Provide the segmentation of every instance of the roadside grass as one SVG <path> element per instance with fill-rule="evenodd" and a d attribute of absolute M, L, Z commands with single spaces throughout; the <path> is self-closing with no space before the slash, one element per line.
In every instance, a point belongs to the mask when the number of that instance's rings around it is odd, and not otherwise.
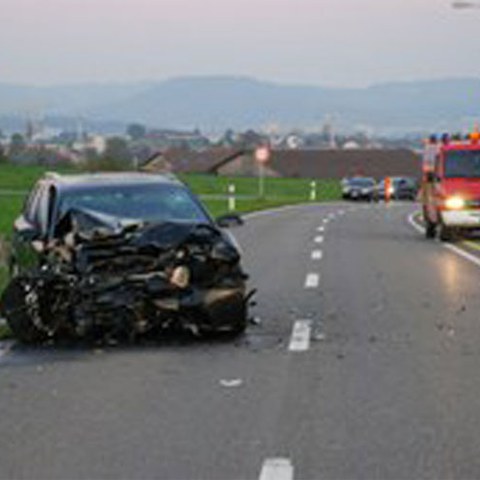
<path fill-rule="evenodd" d="M 8 340 L 12 338 L 12 334 L 8 326 L 6 325 L 0 325 L 0 341 L 3 340 Z"/>
<path fill-rule="evenodd" d="M 17 217 L 22 208 L 24 201 L 25 195 L 0 195 L 0 237 L 8 238 L 11 234 L 14 219 Z"/>
<path fill-rule="evenodd" d="M 277 198 L 285 200 L 292 199 L 308 201 L 311 189 L 311 182 L 315 181 L 317 184 L 318 201 L 338 200 L 341 195 L 340 183 L 336 180 L 320 179 L 290 178 L 264 178 L 264 195 L 267 200 L 271 198 Z M 206 195 L 224 195 L 228 193 L 228 188 L 231 184 L 235 185 L 235 193 L 239 196 L 244 196 L 259 197 L 259 182 L 257 178 L 251 177 L 225 177 L 201 174 L 188 174 L 179 176 L 180 179 L 189 185 L 192 190 L 197 194 Z"/>
<path fill-rule="evenodd" d="M 64 167 L 56 168 L 44 166 L 2 164 L 0 167 L 0 190 L 28 190 L 32 187 L 36 180 L 46 172 L 54 170 L 60 173 L 73 173 L 79 171 L 71 167 Z"/>

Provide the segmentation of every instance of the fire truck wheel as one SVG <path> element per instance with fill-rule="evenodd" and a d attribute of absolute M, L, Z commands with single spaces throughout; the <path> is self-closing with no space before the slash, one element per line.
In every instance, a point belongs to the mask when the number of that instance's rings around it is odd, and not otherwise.
<path fill-rule="evenodd" d="M 454 233 L 452 229 L 448 227 L 443 224 L 440 225 L 439 237 L 442 242 L 450 242 L 455 239 L 454 238 Z"/>

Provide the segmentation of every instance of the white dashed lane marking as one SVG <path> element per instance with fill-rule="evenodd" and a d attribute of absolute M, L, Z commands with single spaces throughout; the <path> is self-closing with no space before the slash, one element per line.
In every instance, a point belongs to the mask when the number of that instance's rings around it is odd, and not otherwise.
<path fill-rule="evenodd" d="M 314 242 L 318 244 L 323 243 L 324 239 L 324 237 L 322 236 L 317 236 L 316 238 L 315 236 Z"/>
<path fill-rule="evenodd" d="M 289 351 L 294 352 L 304 352 L 308 350 L 310 346 L 311 330 L 312 324 L 310 320 L 297 320 L 294 324 L 290 341 L 289 346 Z"/>
<path fill-rule="evenodd" d="M 313 252 L 312 250 L 311 259 L 314 260 L 321 260 L 323 257 L 323 252 L 320 250 L 314 250 Z"/>
<path fill-rule="evenodd" d="M 319 286 L 320 276 L 319 274 L 315 273 L 308 273 L 306 277 L 305 284 L 305 288 L 309 289 L 313 288 L 317 288 Z"/>
<path fill-rule="evenodd" d="M 271 458 L 266 460 L 263 464 L 259 479 L 260 480 L 293 480 L 294 476 L 294 468 L 290 459 L 284 458 Z"/>
<path fill-rule="evenodd" d="M 325 231 L 325 227 L 323 226 L 319 226 L 317 229 L 318 232 L 323 232 Z"/>

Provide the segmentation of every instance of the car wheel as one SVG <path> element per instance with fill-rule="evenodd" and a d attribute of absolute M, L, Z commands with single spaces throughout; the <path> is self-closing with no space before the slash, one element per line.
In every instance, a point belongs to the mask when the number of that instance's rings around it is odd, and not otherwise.
<path fill-rule="evenodd" d="M 27 344 L 37 344 L 47 339 L 48 335 L 46 331 L 38 328 L 35 322 L 35 316 L 39 314 L 39 303 L 35 291 L 28 280 L 16 277 L 12 280 L 5 290 L 1 298 L 2 312 L 6 319 L 9 327 L 16 338 L 21 342 Z"/>

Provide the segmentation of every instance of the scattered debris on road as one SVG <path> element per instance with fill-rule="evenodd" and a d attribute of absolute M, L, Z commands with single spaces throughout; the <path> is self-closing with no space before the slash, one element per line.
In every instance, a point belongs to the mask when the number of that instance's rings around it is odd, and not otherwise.
<path fill-rule="evenodd" d="M 224 379 L 220 380 L 220 385 L 225 388 L 237 388 L 243 385 L 243 380 L 239 378 L 234 378 L 236 379 Z"/>

